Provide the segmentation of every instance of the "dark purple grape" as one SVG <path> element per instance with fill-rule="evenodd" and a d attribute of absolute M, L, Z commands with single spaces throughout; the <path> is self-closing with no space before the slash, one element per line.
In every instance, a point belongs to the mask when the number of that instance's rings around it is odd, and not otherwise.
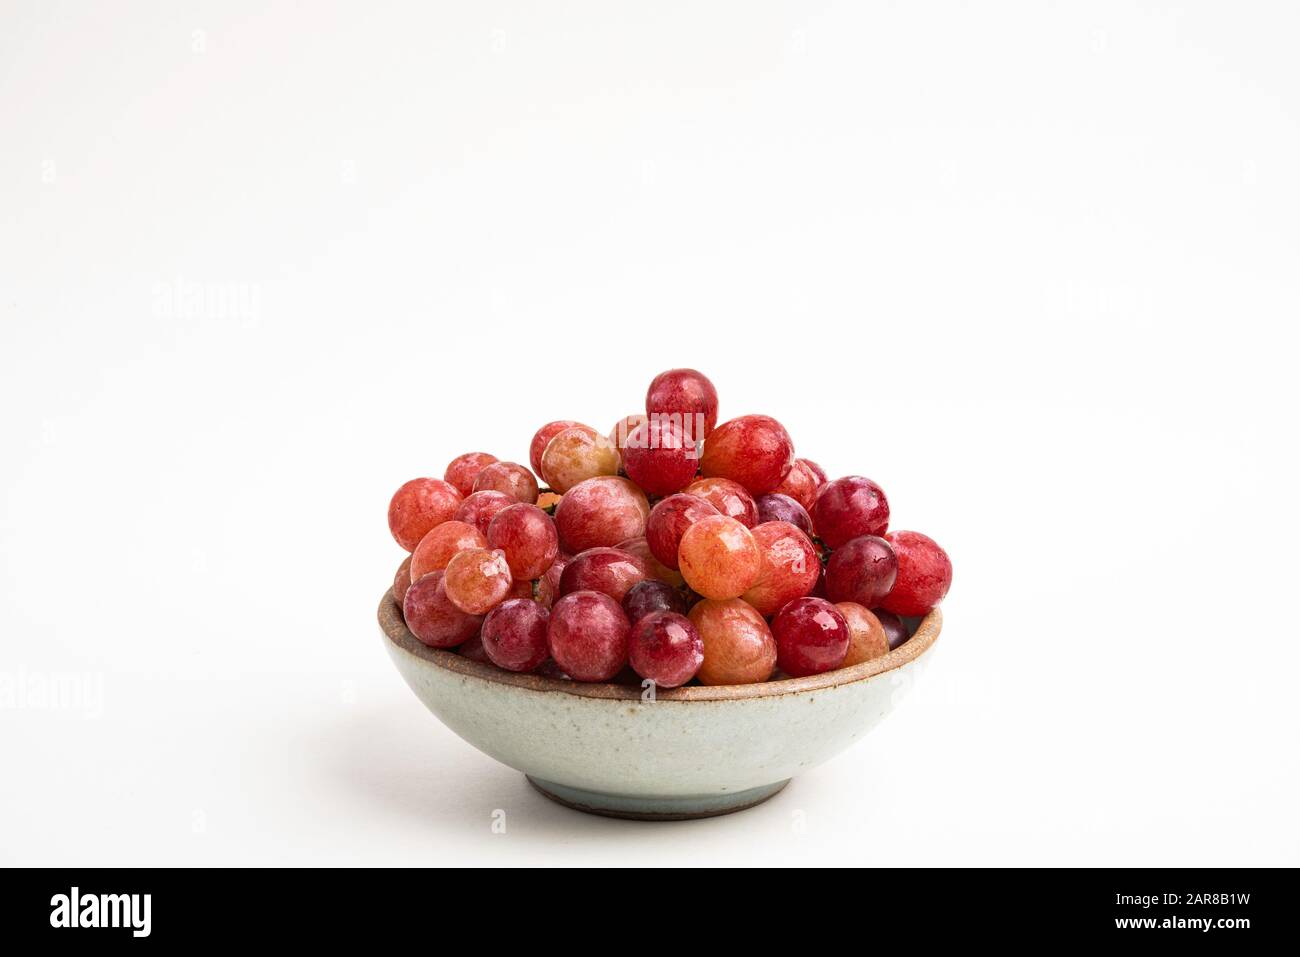
<path fill-rule="evenodd" d="M 906 627 L 898 615 L 881 608 L 870 609 L 880 622 L 887 636 L 890 650 L 897 648 L 909 639 L 910 635 Z"/>
<path fill-rule="evenodd" d="M 776 521 L 788 522 L 798 528 L 811 538 L 813 534 L 813 523 L 806 509 L 792 497 L 779 493 L 770 493 L 758 497 L 755 501 L 758 512 L 758 524 Z"/>
<path fill-rule="evenodd" d="M 634 625 L 646 615 L 661 611 L 668 611 L 684 614 L 687 610 L 684 598 L 680 592 L 664 582 L 652 579 L 648 579 L 639 582 L 631 587 L 625 594 L 622 604 L 630 622 Z"/>

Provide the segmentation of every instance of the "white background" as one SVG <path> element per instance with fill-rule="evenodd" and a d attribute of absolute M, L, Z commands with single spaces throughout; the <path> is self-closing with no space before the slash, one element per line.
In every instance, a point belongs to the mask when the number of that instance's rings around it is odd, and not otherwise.
<path fill-rule="evenodd" d="M 458 4 L 4 3 L 0 25 L 0 692 L 0 862 L 41 865 L 371 863 L 1300 864 L 1299 636 L 1287 610 L 1297 574 L 1295 325 L 1300 304 L 1300 83 L 1293 4 L 516 3 Z M 391 491 L 471 448 L 525 461 L 534 428 L 562 416 L 606 427 L 639 408 L 650 377 L 680 364 L 704 369 L 719 387 L 723 415 L 773 413 L 831 474 L 870 474 L 890 493 L 896 526 L 929 532 L 949 549 L 956 570 L 938 655 L 913 695 L 869 738 L 754 811 L 700 823 L 645 826 L 583 816 L 549 803 L 442 727 L 403 685 L 382 649 L 373 611 L 401 556 L 384 523 Z M 50 702 L 40 688 L 68 681 L 86 693 Z M 490 832 L 493 810 L 507 811 L 507 834 Z"/>

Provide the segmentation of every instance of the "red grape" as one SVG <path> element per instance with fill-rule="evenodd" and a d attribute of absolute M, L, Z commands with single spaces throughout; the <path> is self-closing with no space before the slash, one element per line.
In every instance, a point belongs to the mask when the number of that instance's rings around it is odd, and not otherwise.
<path fill-rule="evenodd" d="M 481 470 L 475 480 L 474 492 L 489 490 L 503 492 L 521 503 L 532 504 L 537 502 L 539 488 L 533 473 L 523 466 L 512 462 L 497 462 L 488 465 Z"/>
<path fill-rule="evenodd" d="M 459 551 L 470 548 L 483 548 L 488 544 L 487 539 L 474 526 L 453 519 L 437 526 L 424 536 L 411 557 L 410 579 L 413 581 L 432 571 L 445 569 L 452 556 Z"/>
<path fill-rule="evenodd" d="M 778 665 L 783 672 L 791 677 L 802 677 L 820 673 L 841 667 L 848 652 L 850 637 L 848 622 L 836 607 L 824 599 L 805 597 L 790 602 L 773 618 L 772 631 L 777 645 Z"/>
<path fill-rule="evenodd" d="M 548 630 L 549 612 L 537 602 L 526 599 L 511 599 L 500 604 L 489 613 L 483 622 L 481 636 L 486 654 L 498 667 L 515 672 L 529 672 L 542 664 L 549 656 Z"/>
<path fill-rule="evenodd" d="M 806 459 L 797 458 L 789 472 L 778 486 L 775 491 L 791 498 L 797 502 L 806 510 L 811 509 L 821 485 L 825 482 L 824 477 L 820 478 L 814 470 L 815 465 Z"/>
<path fill-rule="evenodd" d="M 888 526 L 889 506 L 883 490 L 872 480 L 857 475 L 835 480 L 824 486 L 813 506 L 811 514 L 817 534 L 830 548 L 835 549 L 852 539 L 864 535 L 883 535 Z"/>
<path fill-rule="evenodd" d="M 870 610 L 880 623 L 887 637 L 890 651 L 900 646 L 910 638 L 910 634 L 906 626 L 897 615 L 882 608 L 878 608 Z"/>
<path fill-rule="evenodd" d="M 694 440 L 684 434 L 680 424 L 656 418 L 638 426 L 627 438 L 623 451 L 623 465 L 628 477 L 648 493 L 658 496 L 675 493 L 691 483 L 697 472 L 699 458 Z"/>
<path fill-rule="evenodd" d="M 578 591 L 561 597 L 552 608 L 548 631 L 548 639 L 551 655 L 560 669 L 575 680 L 588 682 L 607 681 L 617 675 L 627 662 L 629 623 L 620 606 L 609 596 L 593 591 Z"/>
<path fill-rule="evenodd" d="M 952 564 L 946 552 L 933 540 L 921 533 L 912 531 L 893 531 L 884 536 L 897 555 L 897 575 L 891 592 L 878 604 L 882 607 L 901 616 L 922 616 L 942 601 L 949 589 L 952 577 Z"/>
<path fill-rule="evenodd" d="M 617 476 L 620 464 L 619 452 L 607 439 L 585 425 L 563 430 L 549 442 L 542 456 L 542 476 L 551 489 L 560 493 L 566 493 L 582 481 L 599 476 Z"/>
<path fill-rule="evenodd" d="M 749 529 L 734 519 L 721 515 L 705 517 L 688 528 L 682 537 L 679 549 L 680 570 L 689 586 L 703 597 L 718 600 L 737 598 L 754 584 L 762 568 L 762 557 L 759 547 Z"/>
<path fill-rule="evenodd" d="M 544 475 L 542 467 L 542 456 L 551 439 L 564 430 L 575 427 L 590 428 L 582 423 L 571 420 L 557 420 L 542 426 L 535 434 L 531 440 L 529 454 L 531 469 L 535 474 L 540 476 Z"/>
<path fill-rule="evenodd" d="M 720 513 L 736 519 L 748 527 L 752 527 L 759 522 L 755 500 L 744 487 L 738 483 L 726 478 L 715 477 L 700 479 L 688 485 L 684 492 L 707 500 Z"/>
<path fill-rule="evenodd" d="M 552 518 L 537 506 L 521 503 L 503 509 L 495 515 L 488 527 L 486 543 L 504 552 L 513 578 L 527 580 L 539 578 L 554 563 L 559 551 L 558 535 Z"/>
<path fill-rule="evenodd" d="M 827 474 L 821 466 L 811 459 L 803 458 L 798 458 L 795 463 L 802 463 L 812 474 L 816 481 L 818 489 L 826 484 L 828 480 Z"/>
<path fill-rule="evenodd" d="M 740 483 L 754 496 L 776 490 L 794 464 L 794 446 L 789 434 L 777 420 L 763 415 L 747 415 L 729 421 L 717 427 L 706 441 L 700 463 L 702 474 L 707 477 L 724 477 Z"/>
<path fill-rule="evenodd" d="M 826 589 L 831 602 L 855 602 L 869 608 L 879 605 L 894 586 L 899 564 L 893 550 L 885 539 L 870 535 L 864 535 L 850 540 L 834 550 L 826 567 Z"/>
<path fill-rule="evenodd" d="M 718 398 L 716 390 L 708 378 L 696 370 L 683 368 L 665 371 L 656 376 L 647 390 L 646 409 L 649 416 L 677 416 L 685 431 L 697 441 L 710 435 L 717 423 L 718 409 Z"/>
<path fill-rule="evenodd" d="M 670 688 L 682 685 L 695 676 L 703 662 L 703 640 L 693 623 L 684 615 L 671 611 L 657 611 L 643 617 L 632 628 L 629 640 L 629 661 L 634 671 L 643 678 L 652 679 L 658 687 Z"/>
<path fill-rule="evenodd" d="M 849 628 L 850 636 L 849 648 L 844 660 L 842 667 L 847 667 L 882 656 L 890 650 L 888 637 L 879 619 L 870 611 L 856 602 L 847 601 L 834 604 L 844 618 Z"/>
<path fill-rule="evenodd" d="M 614 476 L 601 476 L 581 482 L 566 493 L 558 506 L 554 516 L 562 548 L 574 553 L 596 546 L 612 546 L 627 539 L 643 536 L 650 509 L 644 493 L 629 480 Z"/>
<path fill-rule="evenodd" d="M 498 550 L 477 548 L 460 551 L 451 557 L 445 572 L 444 587 L 448 598 L 461 610 L 471 615 L 483 615 L 504 600 L 512 589 L 513 581 L 504 553 Z"/>
<path fill-rule="evenodd" d="M 671 570 L 679 569 L 678 550 L 682 536 L 690 526 L 704 517 L 720 514 L 717 508 L 704 499 L 689 493 L 679 493 L 664 498 L 654 506 L 647 520 L 645 537 L 653 556 Z"/>
<path fill-rule="evenodd" d="M 821 564 L 816 550 L 809 538 L 799 529 L 787 522 L 769 522 L 755 526 L 751 533 L 759 547 L 762 558 L 760 576 L 742 597 L 765 617 L 775 614 L 789 601 L 809 594 L 816 584 L 821 571 Z"/>
<path fill-rule="evenodd" d="M 403 602 L 405 594 L 411 583 L 410 568 L 412 561 L 412 556 L 407 556 L 399 566 L 395 575 L 392 591 L 394 600 L 401 606 Z"/>
<path fill-rule="evenodd" d="M 437 648 L 450 648 L 462 643 L 477 633 L 482 621 L 480 616 L 467 614 L 450 601 L 444 587 L 444 573 L 432 572 L 411 584 L 404 598 L 403 609 L 407 627 L 415 637 L 425 644 Z"/>
<path fill-rule="evenodd" d="M 444 479 L 455 487 L 464 496 L 470 495 L 474 490 L 474 480 L 483 468 L 498 461 L 496 457 L 487 453 L 479 452 L 469 452 L 461 455 L 451 461 L 444 474 Z"/>
<path fill-rule="evenodd" d="M 437 525 L 452 518 L 463 500 L 460 492 L 448 482 L 432 478 L 417 478 L 404 483 L 391 498 L 388 514 L 388 520 L 391 533 L 400 546 L 409 552 L 413 551 L 427 532 Z"/>
<path fill-rule="evenodd" d="M 769 493 L 758 497 L 755 501 L 759 523 L 776 521 L 787 522 L 795 526 L 810 537 L 814 534 L 811 518 L 805 508 L 791 496 L 780 493 Z"/>
<path fill-rule="evenodd" d="M 704 685 L 732 685 L 764 682 L 770 678 L 777 660 L 777 649 L 772 633 L 762 615 L 742 600 L 713 601 L 707 599 L 694 604 L 688 616 L 702 638 L 704 659 L 697 676 Z"/>
<path fill-rule="evenodd" d="M 631 586 L 650 578 L 649 570 L 644 561 L 638 557 L 614 547 L 597 547 L 580 552 L 567 564 L 561 577 L 559 593 L 563 596 L 577 591 L 596 591 L 607 595 L 620 603 Z"/>
<path fill-rule="evenodd" d="M 648 579 L 637 583 L 628 589 L 622 600 L 622 606 L 630 622 L 634 625 L 642 618 L 649 614 L 660 611 L 670 611 L 683 614 L 687 611 L 685 599 L 680 591 L 661 581 Z"/>
<path fill-rule="evenodd" d="M 491 489 L 478 492 L 474 492 L 461 503 L 454 516 L 455 520 L 471 525 L 485 536 L 492 520 L 500 511 L 519 503 L 514 497 Z"/>

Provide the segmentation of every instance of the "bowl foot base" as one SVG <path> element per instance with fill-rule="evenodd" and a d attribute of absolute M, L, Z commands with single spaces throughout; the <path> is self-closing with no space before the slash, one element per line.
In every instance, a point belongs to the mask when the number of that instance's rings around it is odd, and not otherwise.
<path fill-rule="evenodd" d="M 625 819 L 652 821 L 674 821 L 698 819 L 728 814 L 754 807 L 776 795 L 789 783 L 789 779 L 739 792 L 687 797 L 654 797 L 621 795 L 585 790 L 538 779 L 525 775 L 530 784 L 543 795 L 564 806 L 588 813 Z"/>

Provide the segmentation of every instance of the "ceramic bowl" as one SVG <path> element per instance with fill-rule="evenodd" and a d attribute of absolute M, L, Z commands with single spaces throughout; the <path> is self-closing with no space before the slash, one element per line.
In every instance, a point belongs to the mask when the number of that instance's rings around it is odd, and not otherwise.
<path fill-rule="evenodd" d="M 611 816 L 655 820 L 677 820 L 728 813 L 757 805 L 780 791 L 793 776 L 836 755 L 876 725 L 909 687 L 939 637 L 943 618 L 937 608 L 921 621 L 911 639 L 879 659 L 815 676 L 736 686 L 693 686 L 659 691 L 652 699 L 637 685 L 587 683 L 509 672 L 422 644 L 409 632 L 390 591 L 380 603 L 378 617 L 387 650 L 405 680 L 422 702 L 456 734 L 489 756 L 524 773 L 541 793 L 572 808 Z"/>

